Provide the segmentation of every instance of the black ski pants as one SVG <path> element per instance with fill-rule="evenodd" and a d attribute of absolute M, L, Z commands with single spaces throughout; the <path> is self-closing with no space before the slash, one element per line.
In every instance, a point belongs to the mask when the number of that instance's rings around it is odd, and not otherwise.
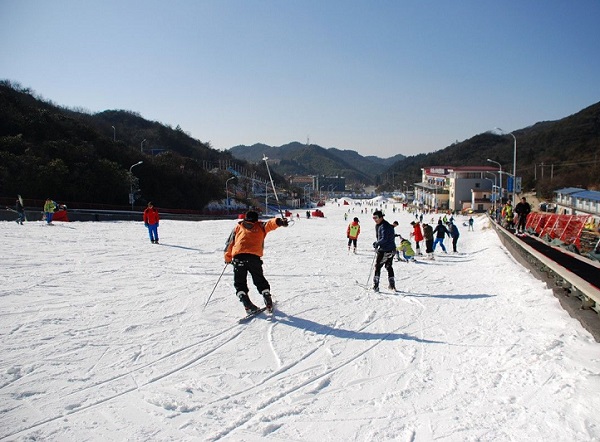
<path fill-rule="evenodd" d="M 374 275 L 377 279 L 375 280 L 378 281 L 381 273 L 381 269 L 385 266 L 388 274 L 388 278 L 394 278 L 393 262 L 393 258 L 395 254 L 395 251 L 378 251 L 376 256 L 375 269 Z"/>
<path fill-rule="evenodd" d="M 232 263 L 234 270 L 234 286 L 236 290 L 236 293 L 241 291 L 249 295 L 249 290 L 247 282 L 247 276 L 249 272 L 254 283 L 260 294 L 265 290 L 270 290 L 270 286 L 263 274 L 262 261 L 259 256 L 250 254 L 238 254 L 233 258 Z"/>

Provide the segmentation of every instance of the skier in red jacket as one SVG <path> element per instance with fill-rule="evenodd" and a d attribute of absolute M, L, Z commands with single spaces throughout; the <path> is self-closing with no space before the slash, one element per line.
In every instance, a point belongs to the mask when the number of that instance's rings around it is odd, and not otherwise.
<path fill-rule="evenodd" d="M 424 239 L 420 224 L 418 221 L 412 221 L 411 224 L 413 227 L 413 232 L 409 235 L 412 236 L 416 244 L 416 253 L 421 256 L 420 246 L 420 242 Z"/>
<path fill-rule="evenodd" d="M 159 243 L 158 233 L 159 221 L 159 212 L 154 206 L 152 202 L 149 202 L 147 207 L 143 213 L 143 220 L 145 225 L 148 229 L 150 239 L 152 243 L 157 244 Z"/>

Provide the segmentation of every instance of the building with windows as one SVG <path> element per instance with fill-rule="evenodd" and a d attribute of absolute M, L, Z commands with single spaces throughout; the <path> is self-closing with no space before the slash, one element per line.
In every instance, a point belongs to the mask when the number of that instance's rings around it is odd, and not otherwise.
<path fill-rule="evenodd" d="M 459 211 L 470 209 L 477 212 L 483 212 L 489 209 L 496 201 L 500 202 L 502 191 L 499 178 L 498 169 L 490 166 L 463 166 L 459 167 L 445 166 L 435 166 L 422 169 L 422 182 L 414 183 L 415 195 L 414 202 L 424 209 Z"/>
<path fill-rule="evenodd" d="M 568 215 L 592 215 L 596 225 L 600 225 L 600 192 L 577 188 L 564 188 L 555 191 L 556 213 Z"/>

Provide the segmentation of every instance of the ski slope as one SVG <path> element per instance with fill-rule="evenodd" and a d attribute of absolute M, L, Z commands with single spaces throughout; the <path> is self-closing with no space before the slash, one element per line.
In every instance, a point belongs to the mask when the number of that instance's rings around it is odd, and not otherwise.
<path fill-rule="evenodd" d="M 383 201 L 375 206 L 345 206 L 330 202 L 322 209 L 327 217 L 306 219 L 303 209 L 293 225 L 270 233 L 265 242 L 264 270 L 277 304 L 275 317 L 260 316 L 243 325 L 237 322 L 245 313 L 234 294 L 232 269 L 223 262 L 223 246 L 235 222 L 229 220 L 196 222 L 160 221 L 160 245 L 151 245 L 142 222 L 24 223 L 0 222 L 0 235 L 4 258 L 0 271 L 0 440 L 22 441 L 366 441 L 600 441 L 600 344 L 562 309 L 550 291 L 506 251 L 484 217 L 475 217 L 475 232 L 469 232 L 459 216 L 459 254 L 436 254 L 436 260 L 416 263 L 394 262 L 399 293 L 366 291 L 373 258 L 374 225 L 370 211 L 382 207 L 388 221 L 399 220 L 397 231 L 407 238 L 413 216 Z M 357 254 L 347 253 L 345 227 L 355 215 L 362 222 Z M 250 297 L 258 304 L 262 302 L 254 289 Z M 214 295 L 203 308 L 218 280 Z"/>

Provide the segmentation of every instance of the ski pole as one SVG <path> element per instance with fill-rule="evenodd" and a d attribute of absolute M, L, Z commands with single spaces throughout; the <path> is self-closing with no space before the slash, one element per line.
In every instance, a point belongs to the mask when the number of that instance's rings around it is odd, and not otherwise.
<path fill-rule="evenodd" d="M 227 267 L 228 263 L 226 263 L 217 281 L 210 294 L 202 310 L 204 310 L 206 307 L 211 298 L 219 283 Z"/>
<path fill-rule="evenodd" d="M 371 265 L 369 275 L 366 284 L 368 287 L 371 278 L 371 274 L 373 270 L 376 257 L 377 257 L 377 251 L 375 251 L 374 257 Z"/>
<path fill-rule="evenodd" d="M 280 214 L 283 219 L 284 217 L 278 197 L 271 174 L 268 164 L 268 156 L 267 158 L 265 154 L 263 154 L 263 159 L 265 162 L 267 170 L 270 180 L 275 197 L 278 205 Z"/>

